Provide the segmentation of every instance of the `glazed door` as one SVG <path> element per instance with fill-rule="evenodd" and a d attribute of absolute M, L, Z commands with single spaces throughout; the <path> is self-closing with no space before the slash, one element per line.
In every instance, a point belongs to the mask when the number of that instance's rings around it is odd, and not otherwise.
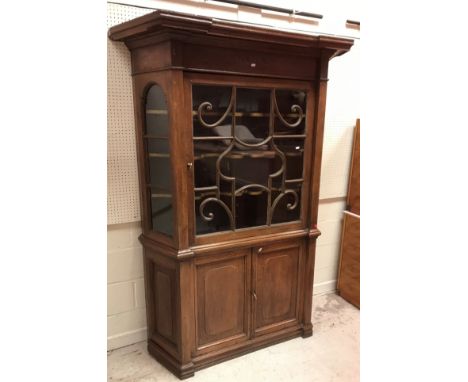
<path fill-rule="evenodd" d="M 306 228 L 309 189 L 310 149 L 312 142 L 313 103 L 314 99 L 313 92 L 308 83 L 289 81 L 270 81 L 254 79 L 223 79 L 197 75 L 193 78 L 189 76 L 186 82 L 186 93 L 189 98 L 186 124 L 192 127 L 192 137 L 186 141 L 194 156 L 189 165 L 188 192 L 192 206 L 189 210 L 190 240 L 197 245 L 208 244 L 262 234 L 269 234 Z"/>
<path fill-rule="evenodd" d="M 303 241 L 295 240 L 263 247 L 254 248 L 253 265 L 253 302 L 254 336 L 260 335 L 279 330 L 299 323 L 299 300 L 301 280 L 301 266 L 303 250 Z"/>
<path fill-rule="evenodd" d="M 246 249 L 220 253 L 196 260 L 196 315 L 197 319 L 196 332 L 197 355 L 229 345 L 247 340 L 249 333 L 250 304 L 251 258 L 251 249 Z"/>

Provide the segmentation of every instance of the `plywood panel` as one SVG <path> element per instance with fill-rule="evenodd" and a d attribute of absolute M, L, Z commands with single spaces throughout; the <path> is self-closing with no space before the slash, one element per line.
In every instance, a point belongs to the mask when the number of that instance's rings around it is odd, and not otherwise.
<path fill-rule="evenodd" d="M 338 283 L 337 287 L 341 296 L 348 301 L 358 307 L 360 306 L 360 217 L 356 215 L 345 212 L 344 217 L 340 269 Z"/>
<path fill-rule="evenodd" d="M 347 210 L 360 216 L 360 121 L 358 118 L 356 125 L 354 136 L 353 150 L 351 168 L 350 170 L 348 195 L 347 200 Z"/>

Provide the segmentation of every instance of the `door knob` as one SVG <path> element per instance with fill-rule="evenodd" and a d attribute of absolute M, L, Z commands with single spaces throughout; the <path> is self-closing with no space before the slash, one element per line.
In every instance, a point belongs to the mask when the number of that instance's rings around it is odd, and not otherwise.
<path fill-rule="evenodd" d="M 258 253 L 260 253 L 264 250 L 263 249 L 261 246 L 258 250 Z"/>
<path fill-rule="evenodd" d="M 187 168 L 190 169 L 192 168 L 193 164 L 192 162 L 188 162 L 187 164 Z"/>

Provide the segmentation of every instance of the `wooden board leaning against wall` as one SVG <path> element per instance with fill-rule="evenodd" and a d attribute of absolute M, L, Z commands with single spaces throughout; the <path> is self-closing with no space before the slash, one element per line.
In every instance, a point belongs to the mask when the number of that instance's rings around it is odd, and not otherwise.
<path fill-rule="evenodd" d="M 341 243 L 341 251 L 338 282 L 337 287 L 339 293 L 343 298 L 359 308 L 360 306 L 360 120 L 357 119 L 354 135 L 352 158 L 349 179 L 349 184 L 347 200 L 347 209 L 344 213 L 342 238 Z"/>

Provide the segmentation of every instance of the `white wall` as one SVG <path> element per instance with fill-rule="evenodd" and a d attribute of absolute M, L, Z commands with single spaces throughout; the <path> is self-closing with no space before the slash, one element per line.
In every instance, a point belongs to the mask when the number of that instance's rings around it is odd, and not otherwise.
<path fill-rule="evenodd" d="M 107 281 L 108 297 L 107 301 L 108 327 L 108 349 L 116 348 L 146 339 L 146 331 L 145 300 L 143 276 L 143 254 L 142 247 L 138 240 L 141 230 L 139 223 L 127 223 L 108 226 L 107 237 L 108 256 L 107 267 Z"/>
<path fill-rule="evenodd" d="M 359 116 L 359 39 L 352 50 L 343 56 L 333 59 L 330 64 L 325 129 L 318 225 L 323 235 L 318 239 L 314 286 L 314 294 L 334 291 L 336 286 L 342 213 L 345 207 L 353 128 L 356 120 Z M 139 223 L 132 221 L 140 215 L 133 203 L 126 215 L 128 223 L 108 225 L 108 348 L 113 349 L 146 339 L 146 323 L 144 301 L 142 250 L 137 238 L 141 231 Z M 180 0 L 172 1 L 134 0 L 134 4 L 247 21 L 251 21 L 290 28 L 339 34 L 345 36 L 359 38 L 359 32 L 345 27 L 345 19 L 359 19 L 358 2 L 327 1 L 303 2 L 303 8 L 298 2 L 290 1 L 288 7 L 324 14 L 324 20 L 318 23 L 300 22 L 294 18 L 259 12 L 247 7 L 223 6 L 198 1 Z M 109 140 L 114 139 L 114 121 L 131 120 L 128 114 L 119 118 L 119 111 L 128 113 L 132 108 L 128 93 L 120 98 L 114 94 L 119 89 L 110 89 L 112 97 L 108 97 L 108 106 L 114 117 L 109 124 Z M 121 22 L 152 11 L 145 9 L 112 4 L 108 4 L 108 15 L 112 23 Z M 112 175 L 112 179 L 125 183 L 128 178 L 128 168 L 134 168 L 133 153 L 129 153 L 118 166 L 114 166 L 115 158 L 109 159 L 108 173 Z M 119 51 L 118 64 L 109 54 L 109 65 L 114 67 L 108 75 L 115 75 L 115 67 L 129 77 L 129 57 L 121 43 L 110 42 L 109 52 Z M 118 128 L 130 137 L 135 133 L 133 123 L 126 123 Z M 118 208 L 119 198 L 114 198 L 115 202 L 111 208 Z M 138 200 L 138 196 L 131 191 L 132 200 Z M 108 198 L 114 197 L 110 188 Z M 115 99 L 126 106 L 115 103 Z M 281 2 L 274 5 L 284 6 Z"/>

